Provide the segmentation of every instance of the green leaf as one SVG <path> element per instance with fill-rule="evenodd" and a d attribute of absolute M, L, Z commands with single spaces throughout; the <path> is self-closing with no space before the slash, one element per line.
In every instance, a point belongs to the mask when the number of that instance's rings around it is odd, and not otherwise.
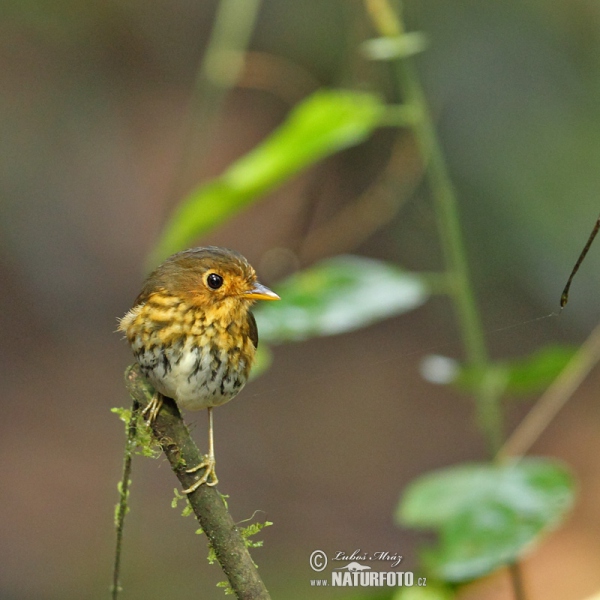
<path fill-rule="evenodd" d="M 386 318 L 406 312 L 423 304 L 428 296 L 428 291 L 418 276 L 407 273 L 396 266 L 375 260 L 356 256 L 338 256 L 321 262 L 310 268 L 295 274 L 275 288 L 282 299 L 275 303 L 266 303 L 258 307 L 255 312 L 261 339 L 274 343 L 302 340 L 311 337 L 337 334 L 353 330 Z"/>
<path fill-rule="evenodd" d="M 409 486 L 397 510 L 396 520 L 403 525 L 439 530 L 440 536 L 439 545 L 424 554 L 424 560 L 436 577 L 453 582 L 469 580 L 486 574 L 501 566 L 514 562 L 543 534 L 557 527 L 573 504 L 574 496 L 574 483 L 570 474 L 562 464 L 548 459 L 530 458 L 504 465 L 484 464 L 461 465 L 425 475 Z"/>
<path fill-rule="evenodd" d="M 523 396 L 539 392 L 548 387 L 564 368 L 574 355 L 577 349 L 570 346 L 553 345 L 541 349 L 528 356 L 514 360 L 497 362 L 492 366 L 496 373 L 504 378 L 505 393 Z M 486 374 L 482 369 L 462 366 L 459 371 L 455 382 L 459 387 L 468 391 L 472 391 L 479 388 Z"/>
<path fill-rule="evenodd" d="M 284 181 L 315 162 L 343 149 L 362 143 L 379 124 L 385 113 L 385 106 L 377 96 L 362 92 L 321 90 L 315 93 L 296 106 L 290 113 L 284 123 L 259 145 L 232 165 L 218 178 L 196 189 L 183 201 L 167 224 L 162 236 L 151 256 L 151 267 L 155 265 L 171 254 L 184 248 L 196 239 L 220 224 Z"/>

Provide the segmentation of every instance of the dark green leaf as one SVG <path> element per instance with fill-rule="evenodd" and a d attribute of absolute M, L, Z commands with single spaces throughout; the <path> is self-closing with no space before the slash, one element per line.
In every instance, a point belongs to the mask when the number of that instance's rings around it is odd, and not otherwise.
<path fill-rule="evenodd" d="M 339 256 L 320 263 L 291 277 L 276 287 L 281 301 L 260 305 L 255 311 L 261 338 L 272 343 L 302 340 L 310 337 L 337 334 L 359 328 L 380 320 L 409 311 L 424 303 L 428 295 L 427 289 L 418 276 L 407 273 L 394 265 L 358 256 Z"/>
<path fill-rule="evenodd" d="M 319 91 L 303 101 L 292 110 L 284 123 L 259 145 L 237 161 L 218 178 L 196 189 L 183 201 L 169 221 L 159 242 L 151 257 L 152 267 L 169 255 L 186 247 L 197 238 L 214 228 L 287 179 L 313 163 L 341 150 L 363 142 L 379 124 L 385 112 L 385 106 L 376 96 L 367 93 L 346 91 Z"/>
<path fill-rule="evenodd" d="M 409 486 L 397 511 L 397 521 L 404 525 L 438 530 L 440 534 L 439 546 L 425 553 L 424 559 L 435 575 L 443 580 L 455 582 L 473 579 L 516 560 L 542 535 L 558 525 L 572 505 L 574 497 L 574 485 L 571 475 L 563 465 L 547 459 L 529 458 L 514 463 L 502 465 L 486 464 L 461 465 L 425 475 Z"/>

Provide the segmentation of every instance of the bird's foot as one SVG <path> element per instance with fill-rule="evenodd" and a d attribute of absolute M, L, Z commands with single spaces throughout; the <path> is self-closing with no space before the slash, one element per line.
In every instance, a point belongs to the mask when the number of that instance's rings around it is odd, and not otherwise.
<path fill-rule="evenodd" d="M 141 413 L 144 418 L 147 414 L 148 416 L 146 421 L 146 425 L 149 426 L 155 421 L 163 403 L 163 397 L 159 392 L 155 392 L 151 400 Z"/>
<path fill-rule="evenodd" d="M 186 494 L 192 493 L 202 485 L 205 484 L 210 487 L 217 485 L 218 481 L 215 469 L 216 462 L 214 456 L 207 455 L 203 461 L 198 465 L 190 469 L 186 470 L 186 473 L 193 473 L 203 468 L 205 469 L 205 471 L 201 478 L 195 482 L 188 488 L 182 491 Z"/>

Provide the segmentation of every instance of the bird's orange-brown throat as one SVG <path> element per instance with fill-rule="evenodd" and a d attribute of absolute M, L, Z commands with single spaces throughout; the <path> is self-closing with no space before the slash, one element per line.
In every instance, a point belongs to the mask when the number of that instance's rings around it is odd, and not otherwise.
<path fill-rule="evenodd" d="M 207 408 L 209 415 L 209 453 L 205 461 L 191 472 L 204 468 L 205 472 L 187 492 L 191 492 L 204 483 L 215 486 L 212 408 L 229 401 L 243 388 L 248 378 L 258 344 L 258 331 L 250 308 L 256 300 L 278 300 L 279 296 L 258 282 L 255 271 L 243 256 L 232 250 L 212 246 L 186 250 L 170 257 L 150 274 L 132 308 L 120 321 L 119 330 L 125 333 L 142 373 L 156 389 L 157 395 L 148 411 L 150 421 L 157 417 L 162 402 L 161 395 L 173 398 L 180 407 L 190 410 Z"/>

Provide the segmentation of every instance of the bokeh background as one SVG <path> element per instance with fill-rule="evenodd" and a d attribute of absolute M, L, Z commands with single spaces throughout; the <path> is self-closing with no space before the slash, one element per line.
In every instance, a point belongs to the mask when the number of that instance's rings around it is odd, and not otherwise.
<path fill-rule="evenodd" d="M 108 598 L 114 540 L 113 517 L 124 442 L 122 425 L 109 409 L 130 404 L 121 377 L 132 356 L 114 328 L 139 291 L 145 259 L 176 203 L 191 187 L 217 174 L 274 130 L 294 103 L 321 86 L 376 90 L 395 100 L 386 65 L 368 63 L 357 47 L 374 33 L 358 0 L 263 0 L 249 44 L 245 68 L 217 112 L 205 114 L 189 143 L 191 92 L 218 6 L 213 0 L 2 2 L 0 8 L 0 381 L 2 396 L 0 447 L 0 597 L 7 600 Z M 549 342 L 581 343 L 597 322 L 600 249 L 594 247 L 574 285 L 569 309 L 553 317 L 564 282 L 597 216 L 600 193 L 600 4 L 586 0 L 481 2 L 430 0 L 405 2 L 406 22 L 429 35 L 430 47 L 416 59 L 460 200 L 462 226 L 491 354 L 496 358 L 521 356 Z M 430 351 L 461 358 L 461 342 L 449 300 L 436 297 L 414 312 L 350 334 L 277 347 L 271 369 L 215 414 L 221 488 L 237 521 L 257 515 L 276 524 L 262 533 L 266 546 L 253 554 L 274 599 L 348 598 L 348 590 L 311 589 L 308 558 L 313 549 L 403 553 L 407 569 L 415 566 L 421 535 L 395 527 L 392 515 L 401 491 L 418 473 L 486 455 L 468 396 L 424 382 L 419 373 L 420 359 Z M 234 247 L 248 257 L 267 284 L 321 257 L 345 251 L 388 260 L 418 272 L 441 268 L 435 216 L 411 137 L 389 129 L 378 132 L 369 142 L 318 164 L 199 242 Z M 581 599 L 600 589 L 600 406 L 597 395 L 600 373 L 595 370 L 536 444 L 533 452 L 563 458 L 574 470 L 580 487 L 578 504 L 570 519 L 523 563 L 531 599 Z M 126 525 L 123 570 L 124 598 L 222 598 L 220 568 L 207 565 L 205 542 L 194 535 L 195 523 L 170 507 L 175 481 L 165 460 L 136 459 L 130 512 Z M 375 230 L 357 227 L 348 234 L 317 235 L 376 183 L 395 151 L 398 202 Z M 499 574 L 465 592 L 473 598 L 511 598 L 505 575 Z M 201 448 L 205 446 L 205 415 L 187 415 Z M 509 428 L 526 413 L 531 401 L 509 407 Z"/>

